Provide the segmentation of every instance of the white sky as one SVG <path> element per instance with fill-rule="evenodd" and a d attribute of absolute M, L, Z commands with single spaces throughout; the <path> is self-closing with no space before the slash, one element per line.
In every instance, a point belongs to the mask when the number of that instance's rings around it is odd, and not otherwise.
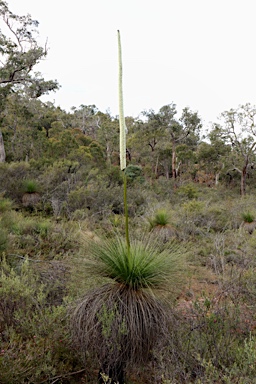
<path fill-rule="evenodd" d="M 46 60 L 37 67 L 47 79 L 57 79 L 62 86 L 60 90 L 47 98 L 68 111 L 73 106 L 95 104 L 103 113 L 109 108 L 112 115 L 118 115 L 117 72 L 117 28 L 121 33 L 123 60 L 124 90 L 124 107 L 126 116 L 138 116 L 142 110 L 153 108 L 156 112 L 164 105 L 174 102 L 180 110 L 186 106 L 198 111 L 206 123 L 217 120 L 217 116 L 223 111 L 247 102 L 256 104 L 256 0 L 89 0 L 7 0 L 11 11 L 20 15 L 29 13 L 40 22 L 39 31 L 43 42 L 48 38 L 49 53 Z"/>

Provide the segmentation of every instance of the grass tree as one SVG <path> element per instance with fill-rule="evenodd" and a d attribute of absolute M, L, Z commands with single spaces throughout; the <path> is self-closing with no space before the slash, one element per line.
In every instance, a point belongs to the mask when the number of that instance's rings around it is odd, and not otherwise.
<path fill-rule="evenodd" d="M 130 367 L 146 364 L 157 350 L 161 349 L 169 339 L 170 312 L 165 300 L 158 295 L 171 287 L 176 287 L 182 254 L 179 248 L 174 244 L 168 244 L 168 249 L 158 242 L 149 237 L 148 239 L 130 241 L 128 226 L 127 195 L 127 182 L 125 172 L 126 165 L 125 130 L 122 91 L 122 68 L 120 34 L 118 30 L 119 64 L 119 92 L 120 114 L 120 166 L 124 176 L 125 237 L 118 236 L 94 242 L 90 240 L 86 242 L 85 251 L 86 263 L 85 267 L 87 276 L 93 277 L 94 281 L 100 281 L 100 284 L 88 291 L 79 302 L 72 313 L 72 327 L 74 338 L 80 347 L 85 357 L 90 356 L 98 361 L 100 368 L 98 383 L 124 383 L 125 375 Z"/>
<path fill-rule="evenodd" d="M 88 276 L 101 277 L 102 284 L 88 291 L 77 305 L 72 315 L 72 327 L 75 340 L 86 357 L 89 353 L 92 358 L 97 360 L 100 367 L 99 383 L 124 383 L 124 373 L 129 367 L 140 366 L 147 363 L 151 359 L 153 352 L 158 353 L 169 340 L 169 325 L 171 321 L 171 314 L 165 300 L 160 297 L 167 288 L 176 287 L 181 265 L 182 254 L 178 247 L 174 244 L 165 249 L 150 239 L 146 241 L 132 241 L 128 254 L 127 243 L 121 238 L 114 238 L 98 242 L 88 244 L 88 257 L 86 265 Z"/>

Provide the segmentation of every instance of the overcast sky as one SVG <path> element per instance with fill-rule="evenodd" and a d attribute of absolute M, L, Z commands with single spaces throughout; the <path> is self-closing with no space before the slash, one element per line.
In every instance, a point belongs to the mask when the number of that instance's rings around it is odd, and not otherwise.
<path fill-rule="evenodd" d="M 7 0 L 11 11 L 20 15 L 29 13 L 39 21 L 40 38 L 43 42 L 48 38 L 49 53 L 46 60 L 38 67 L 46 79 L 57 79 L 62 86 L 60 90 L 47 98 L 68 111 L 73 106 L 94 104 L 104 113 L 108 108 L 113 116 L 118 114 L 117 73 L 117 28 L 121 33 L 123 57 L 124 107 L 126 116 L 138 116 L 141 111 L 151 109 L 157 111 L 164 105 L 174 102 L 180 110 L 186 106 L 198 111 L 206 123 L 217 120 L 217 116 L 223 111 L 247 102 L 256 104 L 256 0 L 74 0 L 70 1 L 56 0 Z"/>

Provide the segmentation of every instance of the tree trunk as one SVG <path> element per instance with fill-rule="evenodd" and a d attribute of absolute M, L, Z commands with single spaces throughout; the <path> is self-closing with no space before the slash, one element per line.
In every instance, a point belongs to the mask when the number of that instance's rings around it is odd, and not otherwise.
<path fill-rule="evenodd" d="M 215 177 L 215 186 L 217 187 L 219 184 L 219 180 L 220 172 L 216 172 Z"/>
<path fill-rule="evenodd" d="M 159 160 L 159 156 L 158 154 L 157 158 L 154 170 L 155 177 L 157 178 L 158 176 L 158 168 Z"/>
<path fill-rule="evenodd" d="M 4 143 L 2 133 L 0 130 L 0 163 L 6 162 L 5 161 L 6 157 L 5 152 Z"/>
<path fill-rule="evenodd" d="M 111 165 L 111 152 L 109 142 L 107 142 L 106 145 L 106 149 L 107 163 L 109 165 Z"/>
<path fill-rule="evenodd" d="M 243 167 L 241 175 L 241 183 L 240 192 L 241 196 L 245 196 L 246 192 L 246 181 L 247 169 L 247 165 L 244 167 Z"/>
<path fill-rule="evenodd" d="M 172 176 L 175 180 L 177 176 L 176 163 L 176 148 L 175 143 L 173 140 L 172 147 Z"/>
<path fill-rule="evenodd" d="M 242 167 L 241 178 L 241 183 L 240 192 L 241 196 L 245 196 L 246 192 L 246 183 L 247 169 L 249 161 L 248 154 L 245 159 L 245 163 L 243 169 Z"/>

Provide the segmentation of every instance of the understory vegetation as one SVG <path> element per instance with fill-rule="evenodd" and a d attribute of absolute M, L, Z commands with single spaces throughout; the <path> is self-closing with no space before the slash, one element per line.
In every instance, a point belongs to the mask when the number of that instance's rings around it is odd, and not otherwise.
<path fill-rule="evenodd" d="M 103 359 L 106 363 L 114 359 L 118 363 L 120 345 L 128 362 L 125 367 L 126 383 L 253 383 L 255 379 L 256 324 L 255 311 L 255 256 L 256 232 L 251 225 L 255 215 L 254 196 L 249 194 L 243 200 L 235 190 L 222 187 L 212 188 L 197 184 L 193 186 L 196 197 L 184 195 L 185 186 L 191 188 L 191 183 L 182 182 L 174 188 L 172 180 L 152 183 L 145 180 L 132 180 L 128 183 L 129 205 L 131 213 L 130 228 L 132 234 L 131 249 L 135 256 L 142 251 L 140 244 L 146 237 L 157 244 L 157 253 L 149 245 L 145 255 L 157 265 L 157 254 L 164 255 L 167 279 L 159 288 L 157 296 L 151 296 L 149 287 L 134 299 L 129 288 L 122 288 L 118 277 L 122 267 L 105 260 L 108 254 L 122 253 L 125 260 L 125 248 L 120 239 L 120 232 L 124 230 L 123 216 L 116 212 L 116 199 L 119 192 L 119 178 L 114 188 L 107 188 L 104 176 L 95 177 L 92 190 L 96 191 L 96 184 L 103 192 L 107 189 L 107 202 L 99 194 L 90 200 L 90 210 L 86 198 L 73 210 L 73 200 L 66 199 L 57 213 L 53 209 L 54 202 L 40 172 L 33 180 L 40 189 L 40 200 L 33 205 L 25 205 L 22 199 L 24 180 L 32 179 L 33 169 L 31 165 L 19 163 L 2 164 L 2 173 L 8 179 L 17 166 L 20 170 L 15 181 L 19 183 L 19 175 L 24 175 L 20 181 L 21 190 L 7 189 L 8 185 L 2 182 L 4 189 L 0 202 L 0 241 L 1 263 L 0 288 L 0 382 L 4 384 L 11 383 L 74 383 L 78 382 L 93 383 L 97 381 L 99 366 L 98 359 Z M 142 307 L 144 316 L 156 306 L 158 315 L 157 319 L 151 318 L 153 328 L 144 334 L 143 318 L 138 307 L 131 320 L 131 342 L 127 341 L 127 324 L 122 323 L 122 311 L 129 310 L 129 302 L 139 305 L 141 294 L 150 307 Z M 87 309 L 79 314 L 79 322 L 86 322 L 86 334 L 79 333 L 77 317 L 74 324 L 74 304 L 77 312 L 82 307 Z M 143 279 L 137 283 L 127 271 L 127 284 L 143 284 Z M 146 257 L 145 282 L 151 274 Z M 95 321 L 95 315 L 98 320 L 97 328 L 90 328 L 90 321 Z M 140 340 L 138 331 L 146 337 L 142 345 L 135 342 Z M 120 308 L 120 288 L 125 306 Z M 142 355 L 141 349 L 146 349 L 150 355 Z M 99 334 L 106 339 L 105 348 Z M 116 275 L 114 284 L 108 279 Z M 152 276 L 155 285 L 158 276 Z M 101 343 L 100 355 L 96 351 Z M 163 287 L 168 284 L 168 291 Z M 122 213 L 122 202 L 119 207 Z M 99 328 L 105 332 L 99 333 Z"/>
<path fill-rule="evenodd" d="M 121 43 L 119 30 L 119 118 L 102 112 L 94 105 L 73 107 L 69 113 L 49 102 L 40 102 L 39 97 L 59 88 L 57 81 L 46 80 L 33 68 L 47 56 L 47 43 L 43 48 L 38 45 L 36 30 L 39 23 L 28 16 L 13 15 L 5 1 L 0 0 L 0 19 L 8 33 L 1 32 L 0 69 L 0 384 L 82 383 L 87 384 L 205 384 L 210 383 L 237 384 L 256 383 L 256 224 L 255 187 L 256 107 L 248 103 L 221 114 L 221 124 L 213 124 L 206 137 L 199 113 L 185 107 L 178 118 L 175 103 L 163 106 L 159 111 L 144 111 L 138 118 L 123 116 Z"/>

